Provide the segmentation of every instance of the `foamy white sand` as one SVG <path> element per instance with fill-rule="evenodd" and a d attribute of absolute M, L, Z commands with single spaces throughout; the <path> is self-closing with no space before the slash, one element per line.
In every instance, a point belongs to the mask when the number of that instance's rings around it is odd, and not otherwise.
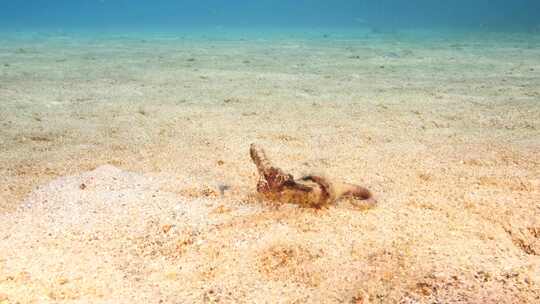
<path fill-rule="evenodd" d="M 296 37 L 267 40 L 195 40 L 184 37 L 100 38 L 54 36 L 36 40 L 3 38 L 0 53 L 0 303 L 93 302 L 129 303 L 134 302 L 347 302 L 364 300 L 376 303 L 400 302 L 535 303 L 540 295 L 540 205 L 540 139 L 538 135 L 540 116 L 540 47 L 537 36 L 478 35 L 469 37 L 409 37 L 385 36 L 308 40 Z M 247 151 L 251 141 L 261 144 L 278 165 L 298 175 L 314 171 L 365 185 L 375 193 L 380 204 L 375 209 L 357 210 L 344 203 L 319 212 L 287 205 L 277 207 L 252 199 L 257 176 Z M 230 189 L 221 194 L 218 188 L 225 185 Z"/>

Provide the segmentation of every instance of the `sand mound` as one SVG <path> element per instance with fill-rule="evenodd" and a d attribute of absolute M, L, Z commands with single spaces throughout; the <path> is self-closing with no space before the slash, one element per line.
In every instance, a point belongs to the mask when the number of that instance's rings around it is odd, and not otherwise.
<path fill-rule="evenodd" d="M 478 222 L 465 223 L 457 227 L 446 217 L 436 213 L 424 214 L 392 210 L 383 206 L 373 209 L 360 211 L 340 206 L 321 211 L 285 206 L 275 209 L 260 203 L 250 203 L 219 197 L 188 198 L 167 190 L 175 186 L 167 178 L 147 176 L 126 172 L 111 166 L 103 166 L 81 175 L 60 178 L 34 191 L 18 212 L 0 217 L 0 294 L 11 303 L 44 303 L 64 301 L 68 303 L 104 302 L 117 303 L 268 302 L 379 302 L 440 300 L 470 302 L 513 302 L 537 297 L 538 275 L 522 261 L 523 253 L 507 238 L 499 238 L 500 234 L 480 233 L 494 228 Z M 427 229 L 434 221 L 447 228 L 444 232 Z"/>

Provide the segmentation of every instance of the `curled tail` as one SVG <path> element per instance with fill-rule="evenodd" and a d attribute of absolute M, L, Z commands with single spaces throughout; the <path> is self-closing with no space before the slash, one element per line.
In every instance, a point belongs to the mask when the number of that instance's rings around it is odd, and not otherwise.
<path fill-rule="evenodd" d="M 366 188 L 359 185 L 352 184 L 346 183 L 341 183 L 338 185 L 336 187 L 340 193 L 340 197 L 351 197 L 356 199 L 350 202 L 354 205 L 359 205 L 353 202 L 361 201 L 362 206 L 369 206 L 373 207 L 373 206 L 377 205 L 377 201 L 370 190 Z"/>
<path fill-rule="evenodd" d="M 343 197 L 349 196 L 353 197 L 357 199 L 364 200 L 373 199 L 373 195 L 371 191 L 364 187 L 358 185 L 346 183 L 342 183 L 340 187 L 344 190 L 343 191 L 340 196 L 345 196 Z"/>
<path fill-rule="evenodd" d="M 333 182 L 328 179 L 324 177 L 312 175 L 305 176 L 300 180 L 307 181 L 312 181 L 318 184 L 325 194 L 322 200 L 328 203 L 334 202 L 342 198 L 347 197 L 351 197 L 357 200 L 366 201 L 364 202 L 373 205 L 377 203 L 373 196 L 372 192 L 368 189 L 359 185 L 347 183 L 337 182 Z"/>

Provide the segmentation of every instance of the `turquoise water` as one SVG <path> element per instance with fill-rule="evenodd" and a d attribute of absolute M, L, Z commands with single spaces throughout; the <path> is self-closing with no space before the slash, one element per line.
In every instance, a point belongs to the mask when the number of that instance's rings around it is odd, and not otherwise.
<path fill-rule="evenodd" d="M 232 1 L 216 0 L 179 1 L 165 0 L 150 1 L 142 0 L 39 0 L 25 1 L 4 0 L 0 1 L 0 30 L 42 30 L 50 29 L 67 31 L 80 29 L 137 30 L 184 30 L 188 28 L 201 27 L 220 29 L 231 27 L 250 28 L 264 27 L 279 28 L 342 28 L 353 29 L 366 28 L 375 31 L 386 31 L 408 29 L 426 29 L 449 28 L 502 31 L 519 31 L 536 32 L 540 31 L 540 1 L 536 0 L 456 0 L 452 1 L 414 0 L 410 1 L 372 0 L 337 0 L 333 1 L 311 0 L 290 1 L 262 0 L 255 1 L 239 0 Z"/>

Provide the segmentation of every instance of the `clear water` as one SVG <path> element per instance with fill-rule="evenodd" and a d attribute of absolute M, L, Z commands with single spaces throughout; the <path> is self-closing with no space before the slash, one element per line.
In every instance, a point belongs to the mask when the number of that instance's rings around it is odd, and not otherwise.
<path fill-rule="evenodd" d="M 185 1 L 163 0 L 150 1 L 146 0 L 35 0 L 26 1 L 0 0 L 0 28 L 4 30 L 49 29 L 68 31 L 80 29 L 137 30 L 181 30 L 194 27 L 204 27 L 216 29 L 231 28 L 248 28 L 267 27 L 288 29 L 293 28 L 344 28 L 351 29 L 368 28 L 378 30 L 458 28 L 462 29 L 508 31 L 540 31 L 540 0 L 455 0 L 451 1 L 435 0 L 309 0 L 288 1 L 280 0 L 230 0 L 195 0 Z"/>

